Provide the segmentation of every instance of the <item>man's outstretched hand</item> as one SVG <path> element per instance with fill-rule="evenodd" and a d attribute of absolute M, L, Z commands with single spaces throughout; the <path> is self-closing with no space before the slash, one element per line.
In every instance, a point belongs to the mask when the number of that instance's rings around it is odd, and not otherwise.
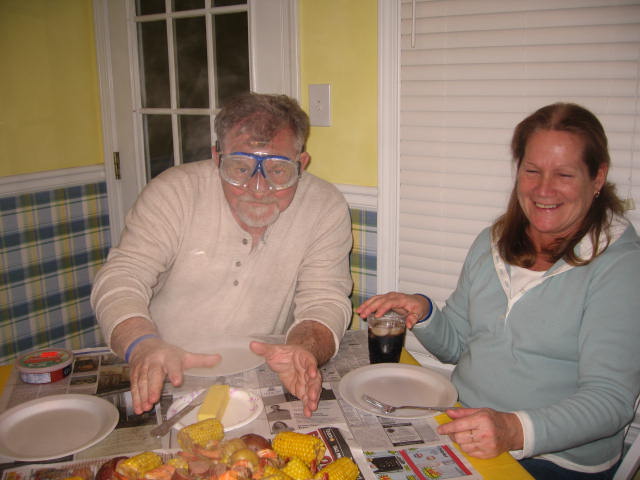
<path fill-rule="evenodd" d="M 216 354 L 209 355 L 190 353 L 176 346 L 167 343 L 157 338 L 146 340 L 138 345 L 134 351 L 129 362 L 130 372 L 131 392 L 134 410 L 136 414 L 140 414 L 151 409 L 160 398 L 166 376 L 175 387 L 181 385 L 183 381 L 183 373 L 186 369 L 198 367 L 210 367 L 216 365 L 220 360 L 220 355 Z"/>

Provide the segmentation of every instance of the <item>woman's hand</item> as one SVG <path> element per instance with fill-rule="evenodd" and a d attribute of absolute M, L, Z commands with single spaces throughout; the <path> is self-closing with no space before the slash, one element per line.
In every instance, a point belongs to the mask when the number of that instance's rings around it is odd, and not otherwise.
<path fill-rule="evenodd" d="M 495 457 L 504 452 L 522 449 L 524 441 L 521 423 L 516 414 L 501 412 L 487 408 L 452 408 L 446 411 L 452 421 L 438 427 L 438 433 L 449 436 L 467 454 L 474 457 L 487 459 Z"/>
<path fill-rule="evenodd" d="M 412 328 L 418 321 L 422 319 L 429 313 L 431 306 L 425 298 L 419 295 L 409 295 L 397 292 L 390 292 L 385 294 L 373 296 L 364 302 L 355 310 L 363 319 L 374 313 L 377 318 L 389 310 L 393 310 L 406 317 L 406 323 L 408 328 Z"/>

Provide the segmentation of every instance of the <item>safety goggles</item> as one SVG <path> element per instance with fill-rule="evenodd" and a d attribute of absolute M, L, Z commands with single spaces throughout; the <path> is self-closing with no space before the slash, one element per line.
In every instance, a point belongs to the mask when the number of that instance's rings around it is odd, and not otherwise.
<path fill-rule="evenodd" d="M 296 184 L 298 180 L 300 172 L 300 163 L 284 156 L 263 154 L 256 154 L 241 152 L 235 152 L 228 154 L 220 154 L 220 174 L 225 181 L 235 186 L 246 188 L 251 179 L 259 172 L 260 172 L 271 190 L 280 190 L 288 188 Z"/>

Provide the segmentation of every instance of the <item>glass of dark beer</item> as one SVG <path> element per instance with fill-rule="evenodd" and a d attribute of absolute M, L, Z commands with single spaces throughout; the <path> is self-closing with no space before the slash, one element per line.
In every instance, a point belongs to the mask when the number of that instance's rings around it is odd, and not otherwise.
<path fill-rule="evenodd" d="M 370 363 L 395 363 L 399 362 L 400 357 L 405 338 L 406 330 L 405 317 L 393 311 L 389 311 L 379 318 L 370 315 L 367 320 L 368 324 L 368 340 Z"/>

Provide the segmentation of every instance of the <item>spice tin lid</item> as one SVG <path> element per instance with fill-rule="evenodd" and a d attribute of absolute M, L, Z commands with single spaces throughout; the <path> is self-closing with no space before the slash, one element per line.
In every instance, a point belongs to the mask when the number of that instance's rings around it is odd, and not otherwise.
<path fill-rule="evenodd" d="M 16 362 L 16 367 L 20 373 L 33 374 L 43 374 L 57 372 L 70 366 L 73 360 L 73 353 L 67 349 L 45 348 L 28 353 L 18 358 Z"/>

